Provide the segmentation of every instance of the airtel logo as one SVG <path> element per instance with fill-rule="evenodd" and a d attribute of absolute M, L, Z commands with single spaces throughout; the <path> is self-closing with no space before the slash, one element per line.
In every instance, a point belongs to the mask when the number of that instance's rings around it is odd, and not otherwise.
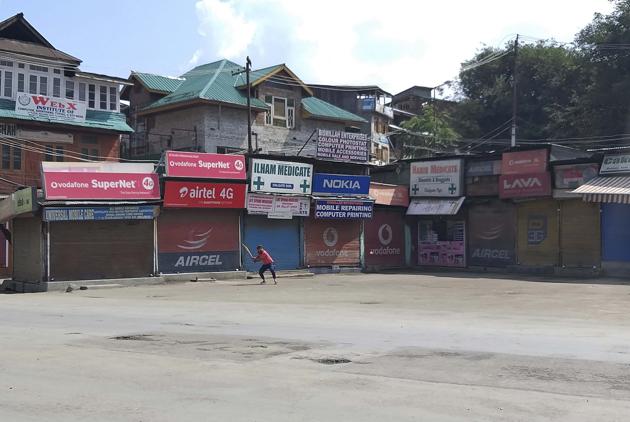
<path fill-rule="evenodd" d="M 515 179 L 511 182 L 507 180 L 504 180 L 503 187 L 507 190 L 512 189 L 531 188 L 538 187 L 542 187 L 542 184 L 539 178 L 533 177 L 527 178 L 519 178 Z"/>
<path fill-rule="evenodd" d="M 180 198 L 184 198 L 187 197 L 189 190 L 187 187 L 182 187 L 179 191 Z"/>

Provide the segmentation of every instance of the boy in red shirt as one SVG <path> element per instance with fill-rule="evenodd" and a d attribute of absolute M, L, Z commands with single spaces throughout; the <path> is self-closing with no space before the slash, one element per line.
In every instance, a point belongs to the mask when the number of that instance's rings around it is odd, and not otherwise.
<path fill-rule="evenodd" d="M 266 284 L 264 273 L 266 270 L 270 270 L 275 284 L 277 284 L 273 258 L 270 255 L 263 247 L 262 245 L 258 245 L 256 249 L 257 249 L 257 257 L 253 258 L 254 262 L 259 261 L 263 264 L 259 270 L 259 274 L 262 279 L 261 284 Z"/>

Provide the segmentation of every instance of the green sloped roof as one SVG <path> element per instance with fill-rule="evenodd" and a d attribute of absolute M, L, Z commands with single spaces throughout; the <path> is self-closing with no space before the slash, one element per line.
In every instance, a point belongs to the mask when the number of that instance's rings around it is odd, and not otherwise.
<path fill-rule="evenodd" d="M 307 97 L 302 99 L 302 103 L 303 109 L 313 117 L 326 120 L 335 120 L 347 122 L 352 122 L 367 123 L 367 120 L 359 116 L 333 105 L 315 97 Z"/>
<path fill-rule="evenodd" d="M 183 81 L 173 92 L 144 108 L 144 111 L 196 100 L 204 100 L 231 104 L 239 106 L 247 106 L 247 94 L 236 88 L 237 76 L 232 73 L 242 70 L 242 66 L 224 59 L 219 61 L 199 66 L 182 75 Z M 264 102 L 256 98 L 251 98 L 251 107 L 262 109 L 268 108 Z"/>
<path fill-rule="evenodd" d="M 281 63 L 280 65 L 276 65 L 265 68 L 254 70 L 250 72 L 250 84 L 255 85 L 259 80 L 268 76 L 274 72 L 285 67 Z M 246 86 L 246 77 L 244 73 L 237 75 L 236 84 L 237 87 L 242 88 Z"/>
<path fill-rule="evenodd" d="M 116 112 L 97 110 L 86 110 L 86 121 L 66 122 L 53 121 L 43 118 L 39 118 L 17 114 L 15 111 L 15 102 L 7 99 L 0 99 L 0 118 L 4 118 L 22 120 L 41 122 L 83 127 L 87 128 L 109 130 L 119 132 L 133 132 L 133 129 L 127 125 L 125 117 L 122 113 Z"/>
<path fill-rule="evenodd" d="M 170 93 L 176 90 L 183 81 L 182 79 L 178 79 L 154 74 L 137 72 L 133 72 L 132 75 L 139 79 L 141 82 L 148 90 L 161 92 L 164 93 Z"/>

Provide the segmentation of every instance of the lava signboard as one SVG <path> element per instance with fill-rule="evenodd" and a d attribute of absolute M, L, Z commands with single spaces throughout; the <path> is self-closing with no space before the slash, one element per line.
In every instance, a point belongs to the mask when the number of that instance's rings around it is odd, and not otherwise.
<path fill-rule="evenodd" d="M 164 192 L 164 207 L 171 208 L 245 208 L 246 184 L 228 183 L 197 182 L 195 181 L 169 181 L 165 181 Z"/>
<path fill-rule="evenodd" d="M 173 151 L 166 151 L 166 177 L 173 177 L 200 178 L 233 179 L 243 180 L 246 178 L 245 159 L 244 155 L 235 155 L 204 153 Z"/>
<path fill-rule="evenodd" d="M 312 182 L 313 165 L 304 163 L 258 159 L 252 159 L 252 168 L 250 188 L 251 192 L 264 192 L 277 193 L 300 194 L 310 194 Z"/>
<path fill-rule="evenodd" d="M 370 176 L 351 175 L 316 173 L 313 178 L 313 193 L 331 195 L 368 195 L 370 187 Z"/>
<path fill-rule="evenodd" d="M 530 174 L 519 174 L 501 175 L 499 179 L 499 196 L 502 198 L 513 198 L 532 197 L 551 196 L 551 177 L 549 172 L 544 173 Z"/>
<path fill-rule="evenodd" d="M 502 154 L 501 173 L 502 175 L 543 173 L 547 170 L 548 160 L 548 149 L 538 149 L 540 150 L 535 150 L 512 152 L 507 152 Z"/>
<path fill-rule="evenodd" d="M 410 170 L 410 196 L 437 197 L 458 197 L 462 195 L 462 183 L 463 175 L 461 158 L 452 160 L 428 161 L 411 163 Z"/>
<path fill-rule="evenodd" d="M 160 199 L 160 192 L 157 174 L 153 173 L 129 173 L 53 172 L 43 171 L 43 182 L 45 198 L 58 200 L 75 199 L 139 200 L 147 200 Z"/>
<path fill-rule="evenodd" d="M 164 211 L 158 219 L 158 262 L 160 273 L 178 273 L 216 271 L 232 271 L 239 268 L 240 264 L 239 237 L 239 216 L 237 212 L 230 210 L 199 210 L 188 209 L 184 210 L 172 210 Z"/>

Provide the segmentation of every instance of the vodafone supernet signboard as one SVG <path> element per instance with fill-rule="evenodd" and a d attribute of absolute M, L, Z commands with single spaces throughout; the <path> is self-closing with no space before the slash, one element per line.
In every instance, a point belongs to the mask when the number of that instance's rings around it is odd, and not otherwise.
<path fill-rule="evenodd" d="M 43 182 L 45 198 L 51 200 L 66 200 L 70 199 L 77 200 L 147 200 L 160 199 L 160 193 L 158 177 L 156 173 L 115 173 L 93 172 L 51 172 L 43 171 Z"/>
<path fill-rule="evenodd" d="M 243 155 L 234 155 L 203 153 L 171 151 L 166 151 L 166 176 L 171 177 L 202 178 L 229 179 L 245 180 L 246 176 L 245 163 L 245 159 Z"/>

